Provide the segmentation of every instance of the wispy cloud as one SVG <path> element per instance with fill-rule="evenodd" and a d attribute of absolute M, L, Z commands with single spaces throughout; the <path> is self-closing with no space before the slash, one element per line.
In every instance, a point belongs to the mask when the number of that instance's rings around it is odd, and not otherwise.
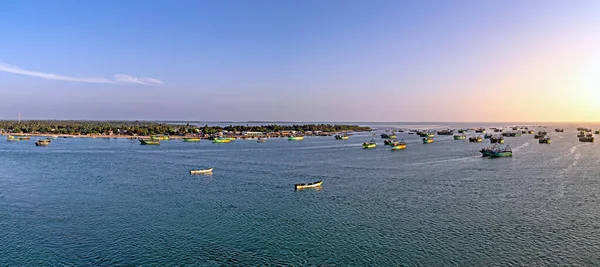
<path fill-rule="evenodd" d="M 98 83 L 130 83 L 148 85 L 154 85 L 163 84 L 163 82 L 159 80 L 154 78 L 144 77 L 135 77 L 128 75 L 124 74 L 120 74 L 114 75 L 114 79 L 109 79 L 102 77 L 73 77 L 41 72 L 26 70 L 21 68 L 17 66 L 6 64 L 0 61 L 0 71 L 10 73 L 31 76 L 47 79 L 53 80 L 57 80 L 77 82 Z"/>

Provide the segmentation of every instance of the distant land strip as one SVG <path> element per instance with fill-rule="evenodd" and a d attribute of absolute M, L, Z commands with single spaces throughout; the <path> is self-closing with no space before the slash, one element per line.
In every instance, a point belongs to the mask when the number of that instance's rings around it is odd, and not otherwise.
<path fill-rule="evenodd" d="M 24 121 L 6 120 L 0 122 L 0 134 L 51 135 L 86 136 L 139 137 L 158 135 L 181 136 L 198 136 L 207 138 L 216 135 L 228 134 L 237 136 L 260 135 L 291 135 L 295 134 L 308 135 L 330 135 L 336 133 L 373 131 L 370 127 L 354 125 L 316 124 L 301 124 L 285 125 L 271 124 L 258 126 L 246 125 L 213 126 L 201 126 L 188 124 L 175 124 L 140 121 L 88 121 L 54 120 L 28 120 Z"/>

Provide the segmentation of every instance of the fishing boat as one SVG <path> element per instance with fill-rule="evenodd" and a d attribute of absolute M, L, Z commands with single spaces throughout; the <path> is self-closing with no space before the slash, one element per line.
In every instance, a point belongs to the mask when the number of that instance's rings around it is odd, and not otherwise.
<path fill-rule="evenodd" d="M 143 145 L 160 145 L 160 141 L 155 139 L 139 139 L 139 140 L 142 146 Z"/>
<path fill-rule="evenodd" d="M 503 157 L 512 157 L 512 152 L 511 148 L 507 145 L 505 148 L 501 149 L 493 150 L 490 155 L 492 158 Z"/>
<path fill-rule="evenodd" d="M 528 129 L 527 134 L 535 134 L 535 131 L 531 130 L 529 130 Z"/>
<path fill-rule="evenodd" d="M 386 133 L 383 133 L 379 136 L 383 139 L 389 139 L 390 137 L 391 136 Z"/>
<path fill-rule="evenodd" d="M 454 133 L 454 131 L 449 129 L 445 129 L 447 130 L 441 130 L 437 131 L 437 134 L 440 135 L 453 135 Z M 425 137 L 427 136 L 423 136 L 421 137 Z"/>
<path fill-rule="evenodd" d="M 169 140 L 169 136 L 163 135 L 153 135 L 149 138 L 156 140 Z"/>
<path fill-rule="evenodd" d="M 384 145 L 386 145 L 393 146 L 397 144 L 398 142 L 397 140 L 387 139 L 388 140 L 384 140 Z"/>
<path fill-rule="evenodd" d="M 564 129 L 560 128 L 556 128 L 555 131 L 558 132 L 564 132 Z"/>
<path fill-rule="evenodd" d="M 373 139 L 369 142 L 367 142 L 363 143 L 363 147 L 364 149 L 368 149 L 375 148 L 376 146 L 376 144 L 374 140 Z"/>
<path fill-rule="evenodd" d="M 217 139 L 213 139 L 212 142 L 215 143 L 230 143 L 231 141 L 230 139 L 222 138 L 215 138 Z"/>
<path fill-rule="evenodd" d="M 28 136 L 22 136 L 17 138 L 20 140 L 30 140 L 30 137 Z"/>
<path fill-rule="evenodd" d="M 336 135 L 334 136 L 336 140 L 349 140 L 349 136 L 345 135 L 341 136 L 343 135 Z"/>
<path fill-rule="evenodd" d="M 38 140 L 35 143 L 36 146 L 48 146 L 50 143 L 50 141 L 42 139 Z"/>
<path fill-rule="evenodd" d="M 257 143 L 265 143 L 266 141 L 266 139 L 264 138 L 258 138 Z"/>
<path fill-rule="evenodd" d="M 485 157 L 491 156 L 492 151 L 500 150 L 499 149 L 498 144 L 494 144 L 494 145 L 490 147 L 484 148 L 481 149 L 480 152 L 484 158 Z"/>
<path fill-rule="evenodd" d="M 484 139 L 489 139 L 494 136 L 492 135 L 494 134 L 489 133 L 484 135 Z"/>
<path fill-rule="evenodd" d="M 469 137 L 469 142 L 482 142 L 483 140 L 484 139 L 480 136 L 474 137 L 476 136 L 471 136 L 473 137 Z"/>
<path fill-rule="evenodd" d="M 582 131 L 580 131 L 577 136 L 578 137 L 585 137 L 586 135 L 586 133 Z"/>
<path fill-rule="evenodd" d="M 425 137 L 427 138 L 423 138 L 422 140 L 424 144 L 427 144 L 435 142 L 433 141 L 435 140 L 431 137 Z"/>
<path fill-rule="evenodd" d="M 207 174 L 212 173 L 213 169 L 214 168 L 207 168 L 209 169 L 195 170 L 190 170 L 190 174 L 194 175 L 195 174 Z"/>
<path fill-rule="evenodd" d="M 287 139 L 290 141 L 297 141 L 304 140 L 304 136 L 291 136 Z"/>
<path fill-rule="evenodd" d="M 467 136 L 464 134 L 460 134 L 462 135 L 455 135 L 453 136 L 454 140 L 466 140 Z"/>
<path fill-rule="evenodd" d="M 400 140 L 402 141 L 396 143 L 396 144 L 392 146 L 392 150 L 401 150 L 406 149 L 407 145 L 405 141 L 404 140 Z"/>
<path fill-rule="evenodd" d="M 474 131 L 477 133 L 485 133 L 486 132 L 485 128 L 479 128 Z"/>
<path fill-rule="evenodd" d="M 599 135 L 600 135 L 600 131 L 595 131 L 594 134 Z"/>
<path fill-rule="evenodd" d="M 502 136 L 494 136 L 490 138 L 491 143 L 496 143 L 503 144 L 505 140 L 504 139 Z"/>
<path fill-rule="evenodd" d="M 583 136 L 585 137 L 580 137 L 579 140 L 581 142 L 595 142 L 595 138 L 593 136 L 591 137 L 587 137 Z"/>
<path fill-rule="evenodd" d="M 320 181 L 309 183 L 305 183 L 295 184 L 295 190 L 300 190 L 312 188 L 317 188 L 321 187 L 323 181 L 321 179 Z"/>
<path fill-rule="evenodd" d="M 187 138 L 183 138 L 183 142 L 200 142 L 201 140 L 201 138 L 199 137 L 185 137 Z"/>
<path fill-rule="evenodd" d="M 538 140 L 540 144 L 550 144 L 551 142 L 551 138 L 547 136 L 543 137 L 538 139 Z"/>

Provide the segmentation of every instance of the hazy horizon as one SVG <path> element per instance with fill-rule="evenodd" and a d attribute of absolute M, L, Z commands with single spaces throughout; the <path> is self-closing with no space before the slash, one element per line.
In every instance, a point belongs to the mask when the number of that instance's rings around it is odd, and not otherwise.
<path fill-rule="evenodd" d="M 357 122 L 380 121 L 399 122 L 532 122 L 600 121 L 600 44 L 600 1 L 419 1 L 313 1 L 293 2 L 269 0 L 204 2 L 200 1 L 125 1 L 65 1 L 58 3 L 34 1 L 0 2 L 0 31 L 4 40 L 0 43 L 0 119 L 17 119 L 17 112 L 25 119 L 236 121 L 322 121 Z"/>

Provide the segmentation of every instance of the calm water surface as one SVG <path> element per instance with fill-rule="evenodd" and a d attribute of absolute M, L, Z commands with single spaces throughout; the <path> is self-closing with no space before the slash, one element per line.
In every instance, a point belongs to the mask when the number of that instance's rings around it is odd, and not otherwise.
<path fill-rule="evenodd" d="M 303 141 L 291 142 L 284 139 L 270 139 L 264 144 L 240 140 L 229 144 L 195 143 L 165 141 L 159 146 L 141 146 L 136 140 L 96 139 L 57 139 L 48 147 L 34 147 L 34 141 L 0 142 L 0 265 L 104 265 L 256 265 L 415 266 L 600 265 L 600 150 L 599 144 L 578 143 L 574 125 L 568 125 L 565 133 L 550 132 L 554 144 L 541 146 L 531 135 L 506 139 L 515 152 L 512 158 L 482 159 L 477 151 L 488 143 L 477 144 L 452 140 L 451 136 L 436 137 L 435 143 L 425 145 L 414 135 L 400 134 L 408 143 L 408 150 L 391 152 L 377 135 L 378 148 L 364 151 L 359 144 L 370 139 L 371 135 L 353 136 L 347 141 L 335 140 L 331 137 L 308 137 Z M 293 191 L 293 183 L 324 180 L 322 190 Z M 189 169 L 215 167 L 212 176 L 190 176 Z M 600 125 L 586 125 L 599 130 Z"/>

